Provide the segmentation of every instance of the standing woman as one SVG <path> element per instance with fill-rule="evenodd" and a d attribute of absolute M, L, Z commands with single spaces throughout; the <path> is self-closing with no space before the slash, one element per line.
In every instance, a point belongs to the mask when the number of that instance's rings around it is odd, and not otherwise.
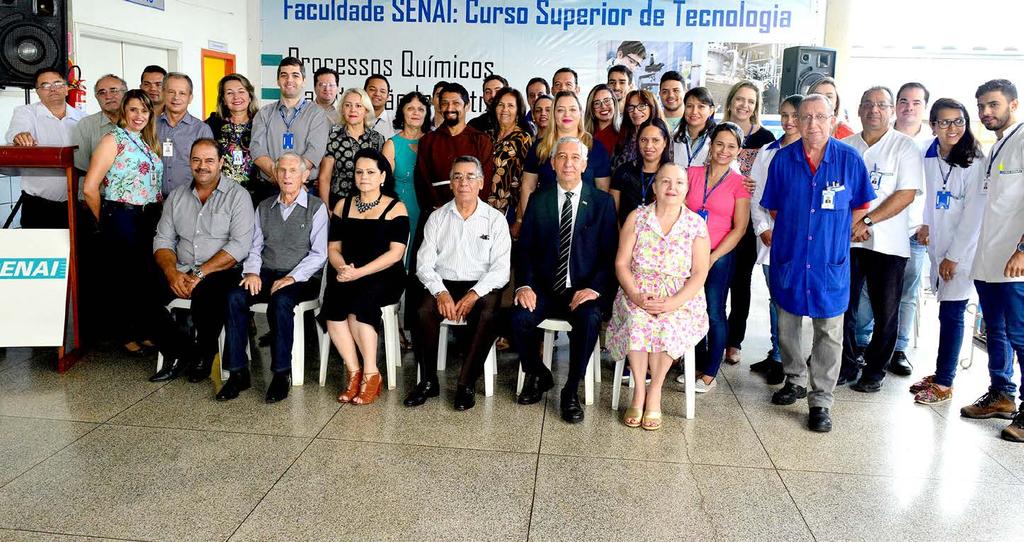
<path fill-rule="evenodd" d="M 636 134 L 639 126 L 651 119 L 662 119 L 663 115 L 657 101 L 652 93 L 646 90 L 633 90 L 628 93 L 625 100 L 625 109 L 621 126 L 619 132 L 619 137 L 613 150 L 612 164 L 614 168 L 622 164 L 636 160 L 637 155 Z"/>
<path fill-rule="evenodd" d="M 918 242 L 927 245 L 931 266 L 931 282 L 939 301 L 939 339 L 935 373 L 910 387 L 916 403 L 929 405 L 948 401 L 952 396 L 952 388 L 964 334 L 964 312 L 973 290 L 970 275 L 987 198 L 984 182 L 983 157 L 979 146 L 970 129 L 970 117 L 964 105 L 952 99 L 941 98 L 932 105 L 929 120 L 936 139 L 924 153 L 924 167 L 926 186 L 924 220 L 925 224 L 918 232 Z"/>
<path fill-rule="evenodd" d="M 837 120 L 833 134 L 836 139 L 844 139 L 855 134 L 855 131 L 845 122 L 846 118 L 841 109 L 840 104 L 840 98 L 837 89 L 836 81 L 831 77 L 824 77 L 813 84 L 808 90 L 808 94 L 821 94 L 828 98 L 834 108 L 834 113 Z"/>
<path fill-rule="evenodd" d="M 328 255 L 331 271 L 327 285 L 323 312 L 331 340 L 341 355 L 348 373 L 347 388 L 337 397 L 341 403 L 371 404 L 380 393 L 381 379 L 377 365 L 378 336 L 381 325 L 381 307 L 397 303 L 405 287 L 405 273 L 402 261 L 409 238 L 409 221 L 405 206 L 394 195 L 392 173 L 388 162 L 378 150 L 361 148 L 354 156 L 355 194 L 342 199 L 335 205 L 330 221 Z M 364 364 L 359 365 L 359 354 Z"/>
<path fill-rule="evenodd" d="M 494 116 L 491 125 L 496 127 L 491 135 L 493 147 L 492 156 L 494 171 L 487 203 L 504 214 L 508 222 L 514 226 L 517 234 L 518 228 L 515 219 L 518 208 L 520 188 L 526 157 L 532 145 L 531 127 L 526 118 L 526 105 L 521 93 L 512 87 L 504 87 L 495 94 L 489 114 Z"/>
<path fill-rule="evenodd" d="M 376 120 L 372 103 L 367 93 L 359 88 L 350 88 L 343 93 L 339 106 L 342 123 L 333 127 L 330 133 L 325 154 L 319 169 L 318 192 L 321 199 L 333 206 L 340 199 L 346 198 L 355 193 L 354 178 L 353 172 L 356 153 L 361 149 L 369 148 L 380 151 L 384 144 L 383 136 L 371 128 Z"/>
<path fill-rule="evenodd" d="M 711 145 L 709 141 L 710 135 L 716 124 L 714 117 L 716 107 L 712 94 L 704 87 L 694 87 L 684 94 L 684 119 L 673 136 L 674 155 L 675 163 L 685 168 L 705 165 Z"/>
<path fill-rule="evenodd" d="M 418 204 L 413 177 L 417 156 L 418 142 L 423 135 L 431 130 L 431 125 L 427 120 L 432 118 L 430 100 L 423 94 L 413 91 L 402 96 L 397 106 L 397 113 L 392 125 L 397 133 L 384 143 L 382 152 L 394 171 L 395 192 L 406 208 L 410 224 L 414 225 L 418 223 L 420 210 Z M 408 249 L 404 259 L 408 265 Z"/>
<path fill-rule="evenodd" d="M 609 190 L 611 171 L 609 156 L 602 144 L 595 144 L 592 135 L 585 130 L 582 121 L 582 110 L 577 95 L 570 91 L 561 91 L 555 96 L 553 118 L 547 128 L 531 148 L 524 165 L 519 206 L 516 222 L 521 224 L 530 195 L 536 190 L 556 183 L 556 176 L 551 160 L 557 141 L 563 137 L 575 137 L 581 140 L 588 148 L 587 166 L 582 175 L 583 181 L 605 191 Z M 540 103 L 541 97 L 536 102 Z"/>
<path fill-rule="evenodd" d="M 84 200 L 103 231 L 108 267 L 117 270 L 118 290 L 124 294 L 110 297 L 115 324 L 112 328 L 122 333 L 123 348 L 131 354 L 140 354 L 144 350 L 142 345 L 154 332 L 148 310 L 158 304 L 156 293 L 157 270 L 153 254 L 153 239 L 160 214 L 163 162 L 154 150 L 158 146 L 151 100 L 142 90 L 134 89 L 126 93 L 121 105 L 117 127 L 101 139 L 93 153 L 83 187 Z"/>
<path fill-rule="evenodd" d="M 534 136 L 538 139 L 545 133 L 549 127 L 554 103 L 554 97 L 547 94 L 542 94 L 537 97 L 531 109 L 531 120 L 536 128 Z"/>
<path fill-rule="evenodd" d="M 626 219 L 631 212 L 640 206 L 652 203 L 655 197 L 654 183 L 656 174 L 665 163 L 672 163 L 672 148 L 669 142 L 670 138 L 667 126 L 662 119 L 651 119 L 640 126 L 636 134 L 638 153 L 637 159 L 623 164 L 616 169 L 612 177 L 610 192 L 614 200 L 620 225 L 624 224 Z"/>
<path fill-rule="evenodd" d="M 715 378 L 722 361 L 727 339 L 726 298 L 735 260 L 734 251 L 749 223 L 751 195 L 744 186 L 744 177 L 731 167 L 742 146 L 743 134 L 734 123 L 721 123 L 712 130 L 709 165 L 688 168 L 689 190 L 686 200 L 689 209 L 699 214 L 707 223 L 711 250 L 710 269 L 705 285 L 705 295 L 707 299 L 710 327 L 707 337 L 697 346 L 695 359 L 698 376 L 694 391 L 705 392 L 716 386 Z M 684 381 L 685 385 L 695 385 Z"/>
<path fill-rule="evenodd" d="M 736 124 L 744 135 L 743 143 L 738 157 L 739 173 L 748 177 L 754 161 L 760 149 L 775 140 L 774 134 L 759 124 L 760 114 L 762 107 L 762 95 L 759 87 L 751 81 L 740 81 L 733 86 L 728 94 L 724 121 Z M 757 242 L 752 228 L 748 226 L 735 251 L 736 255 L 733 277 L 730 287 L 729 331 L 725 361 L 731 364 L 739 363 L 750 305 L 752 272 L 757 258 Z"/>
<path fill-rule="evenodd" d="M 255 205 L 271 195 L 273 188 L 269 183 L 260 182 L 259 171 L 255 166 L 249 150 L 252 131 L 252 120 L 258 111 L 254 88 L 246 77 L 237 73 L 224 76 L 218 83 L 217 110 L 211 113 L 206 122 L 210 127 L 225 159 L 222 169 L 222 176 L 236 181 L 249 192 Z"/>
<path fill-rule="evenodd" d="M 598 84 L 591 89 L 586 102 L 586 112 L 584 126 L 587 132 L 591 133 L 596 140 L 602 143 L 609 153 L 613 151 L 618 137 L 618 129 L 619 115 L 618 104 L 610 88 L 604 84 Z"/>
<path fill-rule="evenodd" d="M 708 330 L 708 318 L 703 286 L 709 267 L 709 245 L 707 223 L 684 205 L 689 185 L 686 170 L 670 162 L 659 168 L 652 190 L 657 194 L 653 205 L 644 205 L 629 214 L 622 228 L 615 264 L 616 274 L 621 286 L 614 300 L 612 318 L 608 327 L 608 348 L 613 359 L 628 358 L 631 372 L 636 375 L 651 374 L 651 383 L 645 387 L 639 379 L 630 406 L 624 413 L 623 424 L 654 431 L 661 428 L 661 391 L 667 373 L 673 362 L 701 340 Z"/>
<path fill-rule="evenodd" d="M 761 264 L 767 285 L 769 280 L 770 250 L 774 225 L 774 221 L 770 213 L 759 204 L 765 188 L 769 166 L 776 153 L 782 148 L 800 140 L 798 109 L 803 99 L 803 95 L 794 95 L 786 98 L 779 106 L 780 120 L 784 133 L 779 139 L 764 146 L 757 155 L 749 174 L 755 181 L 755 189 L 751 209 L 751 220 L 754 233 L 757 237 L 757 263 Z M 773 385 L 782 383 L 784 376 L 781 361 L 781 353 L 779 349 L 777 311 L 774 301 L 769 298 L 771 349 L 764 360 L 751 365 L 751 371 L 766 373 L 768 382 Z"/>

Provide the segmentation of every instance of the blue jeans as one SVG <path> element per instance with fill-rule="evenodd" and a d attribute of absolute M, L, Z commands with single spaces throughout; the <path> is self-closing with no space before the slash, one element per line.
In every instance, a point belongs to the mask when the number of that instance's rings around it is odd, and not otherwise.
<path fill-rule="evenodd" d="M 947 387 L 952 386 L 956 371 L 964 335 L 964 314 L 968 300 L 940 301 L 939 316 L 940 330 L 934 383 Z"/>
<path fill-rule="evenodd" d="M 779 348 L 778 335 L 778 314 L 777 307 L 773 299 L 769 297 L 770 335 L 771 345 L 771 350 L 769 356 L 772 360 L 781 363 L 781 353 Z M 770 296 L 770 281 L 769 276 L 770 266 L 766 264 L 762 266 L 766 282 L 769 287 L 769 296 Z"/>
<path fill-rule="evenodd" d="M 696 367 L 702 373 L 712 377 L 716 376 L 724 356 L 728 333 L 728 322 L 726 314 L 726 300 L 734 266 L 734 254 L 731 252 L 718 260 L 710 269 L 704 286 L 709 316 L 709 330 L 707 336 L 696 346 Z"/>
<path fill-rule="evenodd" d="M 895 351 L 905 352 L 910 342 L 917 307 L 917 297 L 919 293 L 921 280 L 924 264 L 927 259 L 927 247 L 917 242 L 915 235 L 910 238 L 911 255 L 904 272 L 903 289 L 900 302 L 898 332 Z M 870 341 L 874 324 L 865 284 L 858 309 L 856 320 L 856 341 L 858 346 L 865 347 Z"/>
<path fill-rule="evenodd" d="M 986 329 L 990 379 L 990 391 L 1002 393 L 1014 397 L 1017 388 L 1014 382 L 1013 352 L 1016 352 L 1019 361 L 1024 363 L 1024 283 L 994 283 L 975 281 Z"/>

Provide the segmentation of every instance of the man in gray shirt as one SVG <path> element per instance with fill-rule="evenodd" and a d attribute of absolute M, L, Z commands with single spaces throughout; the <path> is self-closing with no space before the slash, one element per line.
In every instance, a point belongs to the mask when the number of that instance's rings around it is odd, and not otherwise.
<path fill-rule="evenodd" d="M 274 166 L 277 159 L 286 152 L 292 152 L 302 157 L 310 173 L 310 179 L 317 179 L 318 167 L 325 153 L 331 127 L 330 122 L 320 107 L 303 97 L 305 70 L 302 60 L 292 57 L 286 57 L 278 64 L 277 81 L 281 95 L 280 99 L 261 108 L 253 120 L 250 152 L 255 164 L 261 171 L 261 178 L 272 185 L 276 185 Z"/>
<path fill-rule="evenodd" d="M 204 138 L 213 138 L 212 130 L 206 123 L 188 113 L 187 109 L 193 98 L 193 82 L 187 74 L 172 72 L 165 77 L 163 86 L 164 100 L 164 110 L 157 119 L 156 126 L 159 149 L 156 149 L 162 158 L 164 168 L 162 192 L 165 196 L 178 187 L 189 183 L 192 175 L 189 163 L 189 151 L 196 140 Z"/>
<path fill-rule="evenodd" d="M 75 151 L 75 168 L 87 172 L 93 151 L 103 136 L 113 130 L 116 124 L 122 99 L 127 89 L 126 81 L 113 74 L 102 75 L 93 88 L 101 110 L 81 119 L 72 131 L 72 144 L 78 147 Z"/>
<path fill-rule="evenodd" d="M 189 382 L 199 382 L 209 376 L 213 359 L 218 350 L 218 339 L 225 318 L 227 294 L 241 279 L 239 264 L 249 254 L 254 228 L 254 211 L 249 193 L 240 184 L 227 180 L 221 181 L 222 150 L 213 139 L 206 138 L 195 141 L 191 148 L 190 161 L 193 181 L 174 189 L 165 200 L 153 246 L 156 262 L 166 279 L 161 303 L 166 303 L 175 298 L 190 299 L 192 317 L 196 331 L 195 341 L 180 331 L 161 307 L 155 341 L 168 362 L 149 381 L 157 382 L 174 379 L 186 369 L 190 369 Z"/>

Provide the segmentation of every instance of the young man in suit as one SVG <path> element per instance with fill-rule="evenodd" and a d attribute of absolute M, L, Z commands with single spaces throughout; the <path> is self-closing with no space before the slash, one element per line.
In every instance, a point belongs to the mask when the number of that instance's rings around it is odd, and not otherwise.
<path fill-rule="evenodd" d="M 541 362 L 537 346 L 541 337 L 537 325 L 547 318 L 565 319 L 571 324 L 570 341 L 570 368 L 567 382 L 561 393 L 561 417 L 569 423 L 580 423 L 584 417 L 577 390 L 597 341 L 602 319 L 613 298 L 616 286 L 614 260 L 618 242 L 616 215 L 612 198 L 592 185 L 584 184 L 581 176 L 586 167 L 588 149 L 581 140 L 566 136 L 558 141 L 551 160 L 557 176 L 557 185 L 540 191 L 529 201 L 520 234 L 515 273 L 518 284 L 512 321 L 512 340 L 519 354 L 527 380 L 517 403 L 526 405 L 538 402 L 553 385 L 552 373 Z"/>

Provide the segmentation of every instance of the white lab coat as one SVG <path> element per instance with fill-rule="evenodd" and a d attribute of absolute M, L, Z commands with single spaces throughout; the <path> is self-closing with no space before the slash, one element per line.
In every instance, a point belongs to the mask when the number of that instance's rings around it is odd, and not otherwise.
<path fill-rule="evenodd" d="M 937 138 L 924 154 L 924 165 L 926 192 L 924 200 L 924 220 L 929 229 L 928 253 L 931 265 L 930 285 L 935 289 L 939 301 L 955 301 L 969 299 L 973 290 L 971 276 L 987 195 L 983 190 L 984 170 L 984 158 L 978 156 L 967 169 L 950 165 L 939 156 Z M 946 188 L 951 194 L 949 209 L 936 209 L 937 193 L 943 188 L 943 172 L 949 175 Z M 939 266 L 945 258 L 958 264 L 953 279 L 947 282 L 938 277 Z"/>
<path fill-rule="evenodd" d="M 763 232 L 774 229 L 774 222 L 768 210 L 759 205 L 764 192 L 769 168 L 773 158 L 782 147 L 781 138 L 764 146 L 760 149 L 751 167 L 749 175 L 755 182 L 755 188 L 751 205 L 751 222 L 754 232 L 757 237 L 757 256 L 756 263 L 762 265 L 770 265 L 770 247 L 763 244 L 760 236 Z"/>
<path fill-rule="evenodd" d="M 1015 252 L 1024 230 L 1024 124 L 1016 123 L 1005 131 L 1004 138 L 993 146 L 990 156 L 983 161 L 983 186 L 988 192 L 987 204 L 983 215 L 981 232 L 971 275 L 974 279 L 992 283 L 1024 282 L 1024 277 L 1008 278 L 1004 275 L 1006 263 Z M 987 171 L 991 166 L 991 176 Z M 999 156 L 993 158 L 997 151 Z"/>

